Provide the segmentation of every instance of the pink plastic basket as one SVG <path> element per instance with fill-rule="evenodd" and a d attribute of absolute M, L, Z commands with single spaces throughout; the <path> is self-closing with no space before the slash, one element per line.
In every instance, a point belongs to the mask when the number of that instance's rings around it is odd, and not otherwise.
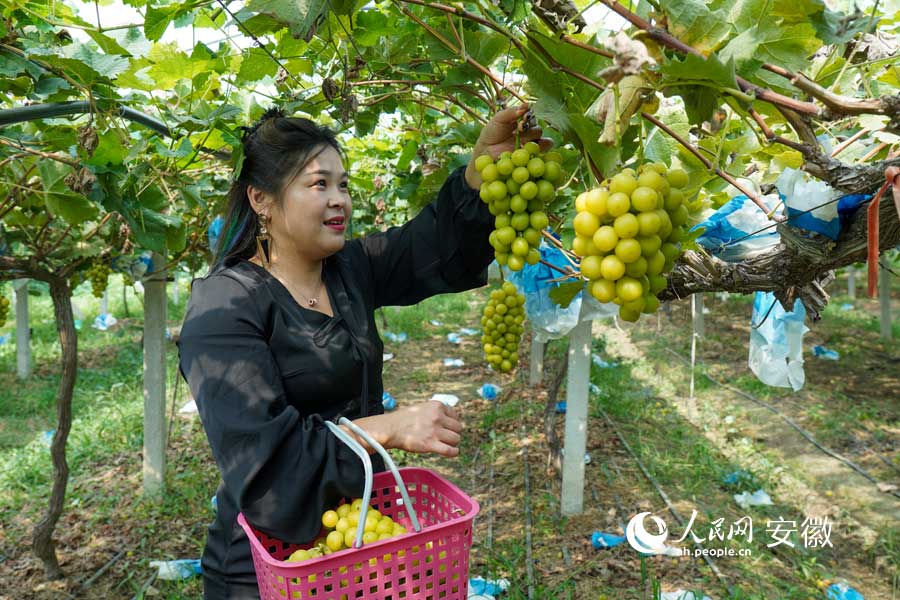
<path fill-rule="evenodd" d="M 400 480 L 406 484 L 410 504 L 404 500 L 400 487 L 390 471 L 375 474 L 366 490 L 372 494 L 367 504 L 405 526 L 410 532 L 402 536 L 344 550 L 298 563 L 283 562 L 297 549 L 308 548 L 313 544 L 292 544 L 280 541 L 255 530 L 240 513 L 237 520 L 248 536 L 262 600 L 304 599 L 327 600 L 415 600 L 464 599 L 467 595 L 469 552 L 472 541 L 472 521 L 479 511 L 478 503 L 441 476 L 427 469 L 405 468 L 399 470 Z M 417 519 L 422 528 L 419 532 L 413 531 Z M 417 518 L 406 509 L 411 505 Z"/>

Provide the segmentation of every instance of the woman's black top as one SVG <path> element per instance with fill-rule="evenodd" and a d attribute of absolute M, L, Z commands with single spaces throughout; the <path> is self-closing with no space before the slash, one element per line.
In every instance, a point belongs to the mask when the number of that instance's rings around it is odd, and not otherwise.
<path fill-rule="evenodd" d="M 494 220 L 476 192 L 467 187 L 462 167 L 451 174 L 436 199 L 405 225 L 346 242 L 343 249 L 325 260 L 323 275 L 334 317 L 301 307 L 287 289 L 263 268 L 244 260 L 229 261 L 194 281 L 179 343 L 180 370 L 190 387 L 222 479 L 217 492 L 218 514 L 210 529 L 202 561 L 208 597 L 245 597 L 229 589 L 253 589 L 256 583 L 248 540 L 235 519 L 240 511 L 255 528 L 286 542 L 303 543 L 313 540 L 321 529 L 321 513 L 345 497 L 359 497 L 363 488 L 363 469 L 359 458 L 328 431 L 323 422 L 344 415 L 351 419 L 382 413 L 382 345 L 374 318 L 374 309 L 387 305 L 410 305 L 437 294 L 462 291 L 483 286 L 493 251 L 487 240 Z M 210 596 L 211 585 L 222 591 Z M 383 469 L 379 459 L 372 462 Z"/>

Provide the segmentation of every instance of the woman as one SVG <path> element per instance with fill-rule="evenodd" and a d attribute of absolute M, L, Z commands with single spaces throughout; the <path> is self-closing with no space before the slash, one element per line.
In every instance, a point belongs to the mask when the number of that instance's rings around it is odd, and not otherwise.
<path fill-rule="evenodd" d="M 494 219 L 476 193 L 481 183 L 473 158 L 488 153 L 495 157 L 515 145 L 515 130 L 526 106 L 499 111 L 480 132 L 471 163 L 449 175 L 436 200 L 404 226 L 345 242 L 343 233 L 352 208 L 340 147 L 332 131 L 306 120 L 269 112 L 243 139 L 244 159 L 232 188 L 215 266 L 206 277 L 195 281 L 179 341 L 180 370 L 190 387 L 223 481 L 217 491 L 218 515 L 210 530 L 202 560 L 205 599 L 259 598 L 249 544 L 235 518 L 240 511 L 259 530 L 285 542 L 305 543 L 319 534 L 321 513 L 344 498 L 361 495 L 364 473 L 359 458 L 328 431 L 323 422 L 347 416 L 387 448 L 456 457 L 462 426 L 455 412 L 437 401 L 412 404 L 385 415 L 382 408 L 382 345 L 374 319 L 374 309 L 384 305 L 411 305 L 435 294 L 464 291 L 484 285 L 493 250 L 487 241 Z M 520 133 L 520 144 L 541 137 L 539 128 Z M 372 464 L 384 469 L 377 454 Z"/>

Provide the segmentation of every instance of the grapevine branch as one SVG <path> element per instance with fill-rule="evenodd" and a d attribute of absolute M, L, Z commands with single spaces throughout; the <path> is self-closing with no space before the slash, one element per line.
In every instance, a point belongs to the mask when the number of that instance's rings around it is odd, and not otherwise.
<path fill-rule="evenodd" d="M 652 39 L 664 46 L 685 54 L 693 54 L 705 59 L 706 57 L 699 51 L 678 39 L 665 30 L 658 28 L 630 11 L 615 0 L 601 0 L 606 6 L 630 22 L 636 27 L 647 32 Z M 819 114 L 819 109 L 815 103 L 796 100 L 762 87 L 755 85 L 740 77 L 735 78 L 742 92 L 750 92 L 757 98 L 775 105 L 793 110 L 800 113 L 816 116 Z"/>
<path fill-rule="evenodd" d="M 800 298 L 813 318 L 817 318 L 829 299 L 823 287 L 833 279 L 832 270 L 863 261 L 867 259 L 867 216 L 865 210 L 859 208 L 842 230 L 837 240 L 822 244 L 822 237 L 817 235 L 806 237 L 788 223 L 782 223 L 777 226 L 781 242 L 771 249 L 755 257 L 732 263 L 721 260 L 703 251 L 687 251 L 678 260 L 669 277 L 669 285 L 660 295 L 660 300 L 670 300 L 705 291 L 726 291 L 740 293 L 751 293 L 757 291 L 772 291 L 784 306 L 792 306 L 796 298 Z M 900 244 L 900 221 L 894 203 L 884 202 L 879 205 L 878 234 L 880 253 Z M 879 174 L 873 166 L 869 172 L 870 179 L 863 189 L 872 189 L 873 181 L 884 180 L 884 168 Z"/>
<path fill-rule="evenodd" d="M 889 115 L 900 111 L 900 94 L 881 98 L 859 99 L 850 98 L 836 94 L 819 85 L 801 73 L 796 73 L 781 67 L 764 63 L 763 68 L 789 80 L 794 86 L 820 101 L 830 110 L 832 114 L 821 112 L 815 116 L 825 119 L 848 115 L 874 114 Z"/>
<path fill-rule="evenodd" d="M 717 166 L 714 166 L 712 162 L 701 153 L 697 148 L 659 120 L 645 112 L 641 112 L 641 116 L 652 123 L 675 139 L 701 161 L 709 171 L 713 171 L 720 177 L 732 185 L 749 198 L 767 214 L 771 220 L 770 210 L 758 195 L 752 190 L 747 188 L 740 183 L 732 176 Z"/>

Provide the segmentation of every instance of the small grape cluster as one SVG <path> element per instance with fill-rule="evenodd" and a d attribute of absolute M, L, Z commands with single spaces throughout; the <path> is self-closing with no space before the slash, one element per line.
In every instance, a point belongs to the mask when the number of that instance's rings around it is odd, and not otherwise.
<path fill-rule="evenodd" d="M 508 281 L 499 288 L 491 291 L 489 300 L 484 309 L 481 322 L 483 329 L 482 341 L 487 363 L 493 369 L 505 373 L 515 368 L 518 362 L 518 355 L 517 351 L 521 336 L 524 330 L 523 325 L 525 314 L 524 308 L 525 300 L 524 296 L 518 292 L 514 284 Z"/>
<path fill-rule="evenodd" d="M 619 315 L 623 320 L 635 322 L 642 313 L 654 313 L 660 305 L 656 295 L 668 285 L 664 274 L 672 270 L 675 260 L 682 250 L 680 244 L 688 217 L 682 190 L 688 184 L 688 175 L 681 169 L 669 169 L 662 163 L 646 163 L 637 170 L 624 169 L 596 188 L 580 194 L 576 199 L 576 215 L 573 223 L 576 234 L 573 244 L 573 251 L 582 258 L 580 267 L 582 275 L 589 280 L 589 291 L 599 302 L 614 302 L 620 306 Z"/>
<path fill-rule="evenodd" d="M 4 326 L 8 317 L 11 301 L 5 296 L 0 294 L 0 327 Z"/>
<path fill-rule="evenodd" d="M 316 540 L 311 548 L 296 550 L 286 561 L 297 562 L 315 558 L 345 549 L 352 548 L 356 538 L 357 528 L 361 512 L 362 499 L 356 498 L 349 504 L 342 504 L 335 509 L 326 511 L 322 516 L 322 523 L 325 528 L 325 534 Z M 367 510 L 362 541 L 363 545 L 405 534 L 407 530 L 404 526 L 392 520 L 390 516 L 383 515 L 377 510 L 371 507 Z"/>
<path fill-rule="evenodd" d="M 489 205 L 489 210 L 495 217 L 495 229 L 491 232 L 489 240 L 494 249 L 497 262 L 513 271 L 519 271 L 527 264 L 536 264 L 540 258 L 539 248 L 543 231 L 549 224 L 549 219 L 543 208 L 556 197 L 556 184 L 562 180 L 561 156 L 556 152 L 541 153 L 539 145 L 535 142 L 528 142 L 522 147 L 510 152 L 503 152 L 495 162 L 489 155 L 479 156 L 474 163 L 483 181 L 479 192 L 482 200 Z"/>
<path fill-rule="evenodd" d="M 87 274 L 92 286 L 93 295 L 98 298 L 101 298 L 108 285 L 108 278 L 111 271 L 109 265 L 98 261 L 93 263 L 89 269 Z"/>

